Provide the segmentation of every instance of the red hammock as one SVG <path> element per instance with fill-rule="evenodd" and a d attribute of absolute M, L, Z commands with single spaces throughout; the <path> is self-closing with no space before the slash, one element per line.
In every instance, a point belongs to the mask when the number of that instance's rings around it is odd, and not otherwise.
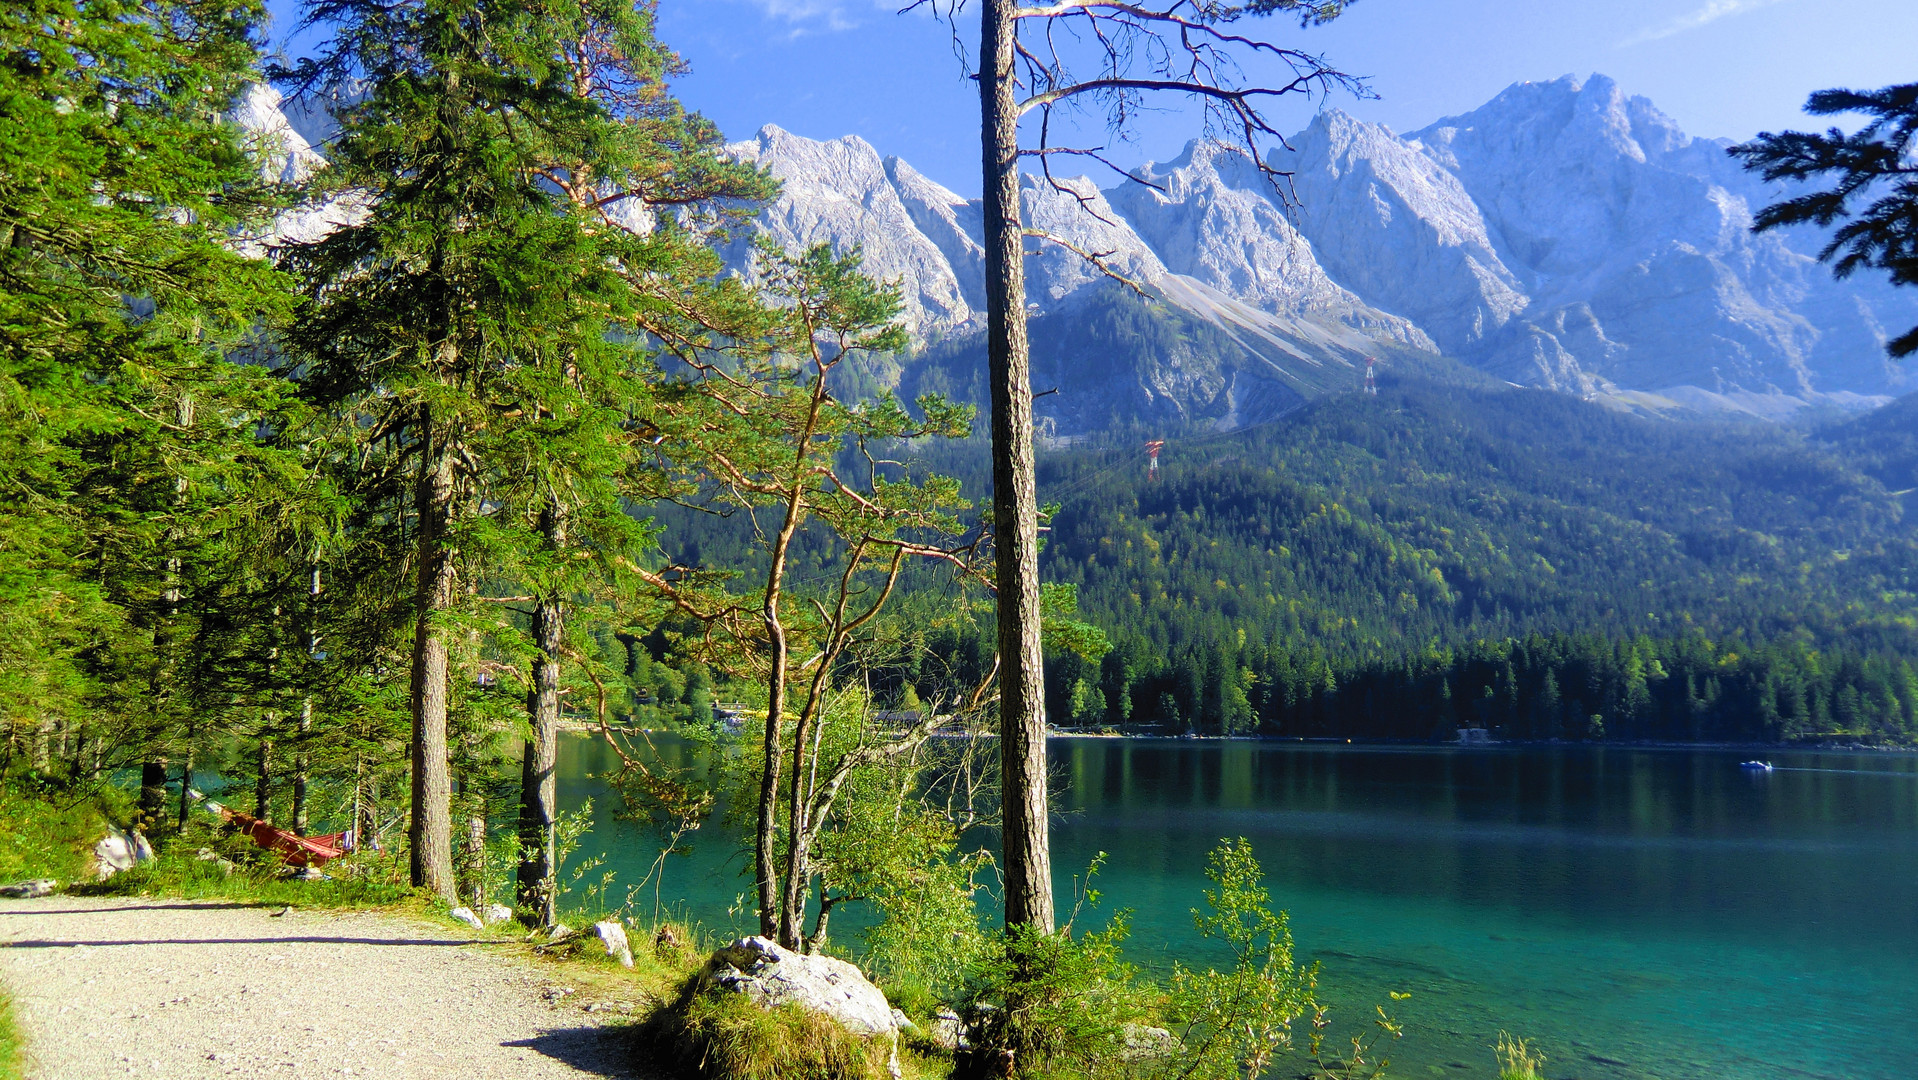
<path fill-rule="evenodd" d="M 251 837 L 259 847 L 280 852 L 286 864 L 297 867 L 319 867 L 348 853 L 352 849 L 347 832 L 311 837 L 302 837 L 290 831 L 278 828 L 250 816 L 221 808 L 222 818 L 238 827 L 239 831 Z"/>

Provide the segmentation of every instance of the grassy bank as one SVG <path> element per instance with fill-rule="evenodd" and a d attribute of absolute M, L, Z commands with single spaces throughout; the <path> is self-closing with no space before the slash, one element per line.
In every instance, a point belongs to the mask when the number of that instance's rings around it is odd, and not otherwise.
<path fill-rule="evenodd" d="M 106 832 L 109 811 L 118 800 L 118 793 L 106 786 L 73 791 L 46 788 L 24 779 L 0 780 L 0 883 L 32 878 L 54 878 L 65 884 L 92 876 L 91 846 Z"/>
<path fill-rule="evenodd" d="M 20 1080 L 24 1075 L 25 1048 L 23 1039 L 15 1023 L 11 1000 L 4 988 L 0 988 L 0 1080 Z"/>

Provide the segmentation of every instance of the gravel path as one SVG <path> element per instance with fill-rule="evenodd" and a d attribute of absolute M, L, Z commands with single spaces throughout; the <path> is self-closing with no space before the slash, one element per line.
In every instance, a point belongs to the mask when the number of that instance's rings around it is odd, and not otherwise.
<path fill-rule="evenodd" d="M 13 996 L 30 1055 L 27 1075 L 35 1080 L 90 1080 L 97 1077 L 373 1077 L 382 1080 L 534 1080 L 633 1076 L 631 1050 L 612 1017 L 548 1001 L 565 998 L 550 978 L 498 946 L 407 918 L 369 913 L 290 912 L 222 903 L 54 897 L 35 901 L 0 901 L 0 981 Z"/>

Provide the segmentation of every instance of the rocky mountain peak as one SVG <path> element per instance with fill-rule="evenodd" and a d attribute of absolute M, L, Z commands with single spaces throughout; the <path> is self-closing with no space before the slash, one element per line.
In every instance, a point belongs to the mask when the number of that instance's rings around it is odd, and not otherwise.
<path fill-rule="evenodd" d="M 1250 423 L 1249 407 L 1356 383 L 1365 358 L 1401 350 L 1445 354 L 1513 382 L 1589 394 L 1637 394 L 1633 402 L 1763 402 L 1749 410 L 1775 416 L 1819 398 L 1859 403 L 1909 387 L 1913 377 L 1882 354 L 1887 329 L 1918 323 L 1918 295 L 1867 275 L 1837 283 L 1813 257 L 1821 236 L 1749 232 L 1754 205 L 1775 196 L 1725 155 L 1725 141 L 1694 138 L 1649 102 L 1596 75 L 1514 84 L 1477 109 L 1403 136 L 1333 109 L 1321 112 L 1268 163 L 1292 176 L 1282 190 L 1233 147 L 1204 138 L 1103 187 L 1088 177 L 1025 177 L 1021 190 L 1027 224 L 1052 238 L 1028 240 L 1028 302 L 1054 329 L 1084 338 L 1064 374 L 1148 388 L 1155 413 Z M 769 169 L 784 185 L 752 227 L 790 249 L 825 241 L 838 251 L 861 248 L 868 272 L 901 285 L 908 327 L 922 344 L 976 332 L 984 305 L 981 207 L 855 136 L 818 141 L 769 125 L 727 151 Z M 1150 363 L 1185 366 L 1186 376 L 1133 370 L 1109 379 L 1085 348 L 1113 349 L 1121 339 L 1085 320 L 1157 318 L 1156 309 L 1181 326 L 1209 325 L 1206 340 L 1244 356 L 1202 361 L 1186 342 Z M 322 161 L 299 129 L 331 130 L 310 108 L 292 125 L 272 90 L 252 91 L 236 108 L 269 175 L 295 180 Z M 287 237 L 322 231 L 345 207 L 309 208 L 281 219 Z M 1109 301 L 1129 289 L 1083 258 L 1088 253 L 1151 298 L 1143 308 Z M 734 272 L 753 274 L 747 236 L 723 252 Z M 1129 415 L 1119 402 L 1074 405 L 1078 417 Z"/>

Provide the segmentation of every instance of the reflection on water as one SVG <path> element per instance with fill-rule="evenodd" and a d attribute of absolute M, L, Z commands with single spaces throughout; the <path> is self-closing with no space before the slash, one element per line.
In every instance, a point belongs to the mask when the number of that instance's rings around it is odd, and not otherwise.
<path fill-rule="evenodd" d="M 1552 1078 L 1915 1077 L 1918 1033 L 1918 756 L 1780 751 L 1771 774 L 1744 773 L 1734 752 L 1556 748 L 1467 750 L 1079 739 L 1054 741 L 1052 759 L 1063 781 L 1053 863 L 1062 894 L 1098 851 L 1110 854 L 1100 882 L 1110 904 L 1134 910 L 1133 956 L 1149 966 L 1209 958 L 1191 926 L 1206 851 L 1222 836 L 1248 836 L 1268 871 L 1276 902 L 1290 910 L 1301 954 L 1324 963 L 1323 987 L 1346 1025 L 1359 1027 L 1390 989 L 1414 994 L 1393 1009 L 1408 1025 L 1392 1055 L 1397 1076 L 1490 1076 L 1490 1046 L 1501 1028 L 1542 1040 Z M 691 859 L 674 860 L 664 889 L 716 930 L 751 921 L 725 915 L 749 884 L 730 840 L 709 827 Z M 602 791 L 591 850 L 606 846 L 626 881 L 640 880 L 658 845 L 612 815 Z M 585 774 L 612 768 L 600 746 L 569 738 L 562 757 L 562 796 L 570 806 L 599 789 Z M 688 761 L 686 745 L 666 740 L 660 752 Z"/>

